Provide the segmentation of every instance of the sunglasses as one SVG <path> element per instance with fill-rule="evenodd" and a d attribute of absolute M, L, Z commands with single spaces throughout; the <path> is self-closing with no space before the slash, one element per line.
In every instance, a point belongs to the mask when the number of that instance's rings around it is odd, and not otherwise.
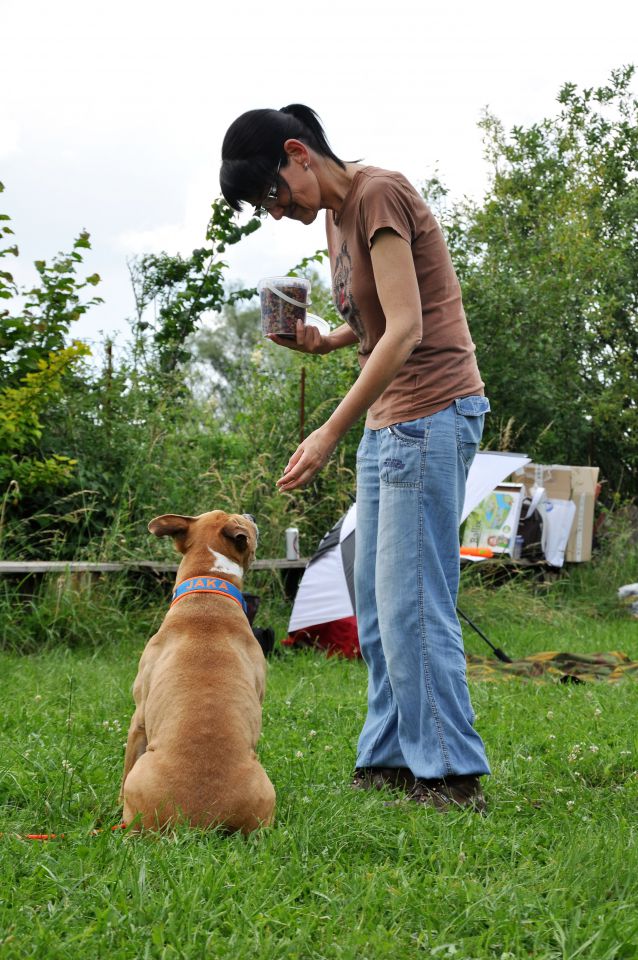
<path fill-rule="evenodd" d="M 254 208 L 255 215 L 260 217 L 266 215 L 269 210 L 280 204 L 279 191 L 280 191 L 279 176 L 282 161 L 280 160 L 278 164 L 272 185 L 263 199 Z"/>

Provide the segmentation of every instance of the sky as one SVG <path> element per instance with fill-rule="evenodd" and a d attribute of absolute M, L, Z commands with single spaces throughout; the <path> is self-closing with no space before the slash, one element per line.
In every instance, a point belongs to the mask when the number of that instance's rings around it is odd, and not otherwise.
<path fill-rule="evenodd" d="M 90 232 L 92 247 L 86 258 L 86 274 L 98 272 L 103 280 L 95 292 L 105 299 L 75 324 L 72 333 L 99 348 L 107 335 L 124 344 L 135 308 L 127 264 L 134 256 L 161 251 L 186 255 L 202 244 L 212 201 L 218 194 L 221 144 L 228 125 L 245 110 L 303 102 L 319 112 L 336 155 L 403 172 L 417 186 L 437 172 L 454 199 L 482 197 L 490 178 L 478 124 L 487 109 L 507 128 L 535 123 L 557 112 L 556 96 L 565 81 L 587 88 L 605 83 L 613 69 L 638 61 L 638 3 L 629 1 L 545 0 L 522 4 L 506 0 L 408 0 L 316 3 L 252 0 L 107 0 L 0 0 L 0 180 L 5 185 L 0 211 L 10 215 L 20 250 L 20 259 L 4 266 L 23 284 L 35 280 L 33 262 L 68 250 L 82 229 Z M 325 246 L 322 216 L 312 226 L 273 220 L 227 252 L 227 281 L 253 287 L 261 277 L 284 274 L 302 258 Z"/>

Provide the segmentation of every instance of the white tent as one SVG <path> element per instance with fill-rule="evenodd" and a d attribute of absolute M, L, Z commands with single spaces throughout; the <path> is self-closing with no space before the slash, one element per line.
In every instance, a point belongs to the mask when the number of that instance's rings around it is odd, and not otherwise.
<path fill-rule="evenodd" d="M 301 580 L 295 599 L 288 628 L 289 634 L 312 627 L 355 617 L 353 576 L 356 514 L 356 503 L 346 513 L 325 536 L 311 559 Z M 525 455 L 486 451 L 477 454 L 469 471 L 462 520 L 502 481 L 531 460 Z"/>

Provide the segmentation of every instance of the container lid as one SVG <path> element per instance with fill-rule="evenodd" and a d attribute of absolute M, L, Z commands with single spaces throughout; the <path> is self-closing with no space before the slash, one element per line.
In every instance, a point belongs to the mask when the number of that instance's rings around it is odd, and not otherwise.
<path fill-rule="evenodd" d="M 317 327 L 322 335 L 327 335 L 330 331 L 329 323 L 324 319 L 316 315 L 307 312 L 306 319 L 306 325 Z"/>
<path fill-rule="evenodd" d="M 257 288 L 259 292 L 266 289 L 273 293 L 285 301 L 294 305 L 304 308 L 311 304 L 309 297 L 304 303 L 295 299 L 284 293 L 281 287 L 285 288 L 288 286 L 305 287 L 309 295 L 311 287 L 310 281 L 305 278 L 297 277 L 275 277 L 271 278 L 265 278 L 259 281 Z"/>

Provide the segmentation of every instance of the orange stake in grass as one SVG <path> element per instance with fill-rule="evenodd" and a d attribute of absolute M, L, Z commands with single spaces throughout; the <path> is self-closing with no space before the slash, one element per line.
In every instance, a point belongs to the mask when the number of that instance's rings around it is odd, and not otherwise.
<path fill-rule="evenodd" d="M 489 558 L 494 557 L 494 552 L 489 548 L 468 547 L 464 546 L 460 547 L 460 556 L 471 556 Z"/>
<path fill-rule="evenodd" d="M 64 839 L 66 835 L 64 834 L 29 834 L 19 836 L 19 839 L 38 841 L 48 841 L 58 839 Z M 127 825 L 124 823 L 119 823 L 110 828 L 111 832 L 121 829 L 125 829 Z M 94 836 L 101 834 L 105 830 L 101 829 L 96 829 L 91 831 L 91 835 Z M 0 837 L 4 835 L 1 833 Z"/>

